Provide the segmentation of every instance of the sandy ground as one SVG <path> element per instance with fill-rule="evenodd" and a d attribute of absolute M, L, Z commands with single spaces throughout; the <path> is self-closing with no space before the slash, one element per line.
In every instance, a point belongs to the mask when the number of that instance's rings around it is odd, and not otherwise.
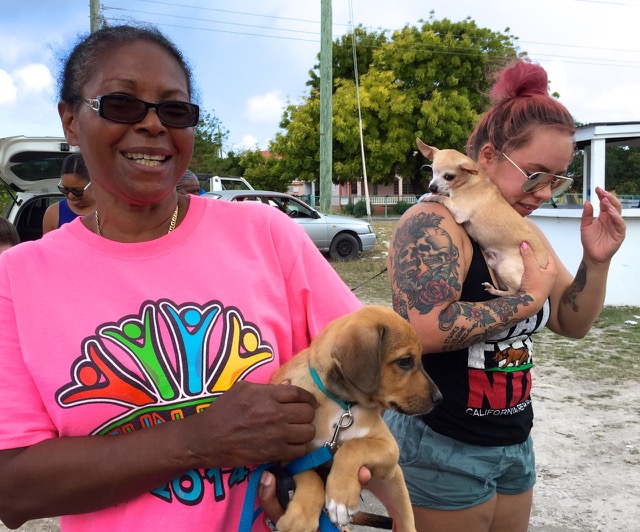
<path fill-rule="evenodd" d="M 535 488 L 530 532 L 640 532 L 640 386 L 638 382 L 621 383 L 615 386 L 605 383 L 576 380 L 568 369 L 548 363 L 536 368 L 533 391 L 536 419 L 533 433 L 538 467 L 538 481 Z M 18 530 L 32 532 L 54 532 L 60 530 L 54 518 L 29 523 Z M 377 503 L 367 498 L 367 507 L 377 510 Z M 0 525 L 0 531 L 8 530 Z"/>

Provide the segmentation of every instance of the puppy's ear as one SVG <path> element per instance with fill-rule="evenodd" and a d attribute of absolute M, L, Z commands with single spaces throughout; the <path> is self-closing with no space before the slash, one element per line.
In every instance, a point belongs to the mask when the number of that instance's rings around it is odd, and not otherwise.
<path fill-rule="evenodd" d="M 381 342 L 384 329 L 381 323 L 367 323 L 364 327 L 359 323 L 354 326 L 344 328 L 334 343 L 331 355 L 338 363 L 341 376 L 352 386 L 366 394 L 372 394 L 378 387 L 381 365 Z"/>
<path fill-rule="evenodd" d="M 417 139 L 416 144 L 420 152 L 428 159 L 433 161 L 435 154 L 439 151 L 437 148 L 429 146 L 419 139 Z"/>
<path fill-rule="evenodd" d="M 462 171 L 467 173 L 471 175 L 476 175 L 478 174 L 478 170 L 475 164 L 470 161 L 458 165 L 458 168 Z"/>

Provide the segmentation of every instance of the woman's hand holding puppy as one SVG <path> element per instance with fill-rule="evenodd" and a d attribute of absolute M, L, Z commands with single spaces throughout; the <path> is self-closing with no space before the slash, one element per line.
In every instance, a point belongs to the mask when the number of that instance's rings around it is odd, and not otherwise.
<path fill-rule="evenodd" d="M 188 435 L 187 449 L 194 462 L 189 466 L 201 468 L 258 464 L 294 459 L 306 453 L 306 445 L 316 435 L 313 423 L 316 401 L 312 394 L 298 387 L 284 384 L 278 385 L 249 383 L 245 381 L 238 381 L 203 412 L 182 421 L 191 425 L 191 430 L 185 431 Z"/>
<path fill-rule="evenodd" d="M 528 313 L 531 317 L 539 311 L 550 294 L 556 281 L 557 271 L 552 255 L 548 253 L 548 261 L 546 267 L 542 268 L 538 264 L 532 250 L 529 246 L 527 242 L 523 242 L 520 247 L 521 254 L 525 268 L 521 284 L 520 291 L 533 299 L 533 301 L 528 303 Z"/>

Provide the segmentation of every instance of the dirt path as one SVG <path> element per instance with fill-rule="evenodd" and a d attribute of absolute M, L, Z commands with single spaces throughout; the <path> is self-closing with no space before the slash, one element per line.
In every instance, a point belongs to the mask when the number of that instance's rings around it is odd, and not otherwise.
<path fill-rule="evenodd" d="M 535 368 L 533 392 L 535 413 L 534 438 L 538 471 L 538 481 L 535 488 L 530 532 L 640 532 L 640 384 L 634 380 L 613 385 L 605 381 L 587 381 L 576 378 L 571 371 L 561 364 L 548 360 Z M 18 530 L 25 532 L 55 532 L 59 530 L 56 518 L 30 522 Z M 379 512 L 376 503 L 367 498 L 369 508 Z M 9 530 L 0 525 L 0 531 Z"/>
<path fill-rule="evenodd" d="M 582 532 L 611 531 L 640 531 L 640 387 L 638 382 L 631 381 L 615 386 L 604 383 L 574 380 L 568 369 L 547 364 L 538 367 L 534 379 L 533 395 L 536 419 L 533 432 L 538 470 L 538 481 L 534 493 L 534 503 L 530 531 L 578 531 Z"/>

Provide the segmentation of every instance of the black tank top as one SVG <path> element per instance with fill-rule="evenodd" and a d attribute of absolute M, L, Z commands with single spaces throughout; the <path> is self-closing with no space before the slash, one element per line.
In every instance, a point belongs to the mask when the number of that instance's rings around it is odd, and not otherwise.
<path fill-rule="evenodd" d="M 423 355 L 423 366 L 438 386 L 443 396 L 443 402 L 422 418 L 435 432 L 467 443 L 486 446 L 500 446 L 521 443 L 527 439 L 533 423 L 533 411 L 530 394 L 531 386 L 531 375 L 530 370 L 533 365 L 533 348 L 531 335 L 544 327 L 548 321 L 550 305 L 548 299 L 538 313 L 507 330 L 496 334 L 483 342 L 455 351 Z M 473 254 L 468 274 L 463 284 L 460 301 L 473 302 L 486 301 L 496 297 L 484 291 L 483 282 L 492 282 L 489 270 L 478 244 L 472 240 Z"/>

